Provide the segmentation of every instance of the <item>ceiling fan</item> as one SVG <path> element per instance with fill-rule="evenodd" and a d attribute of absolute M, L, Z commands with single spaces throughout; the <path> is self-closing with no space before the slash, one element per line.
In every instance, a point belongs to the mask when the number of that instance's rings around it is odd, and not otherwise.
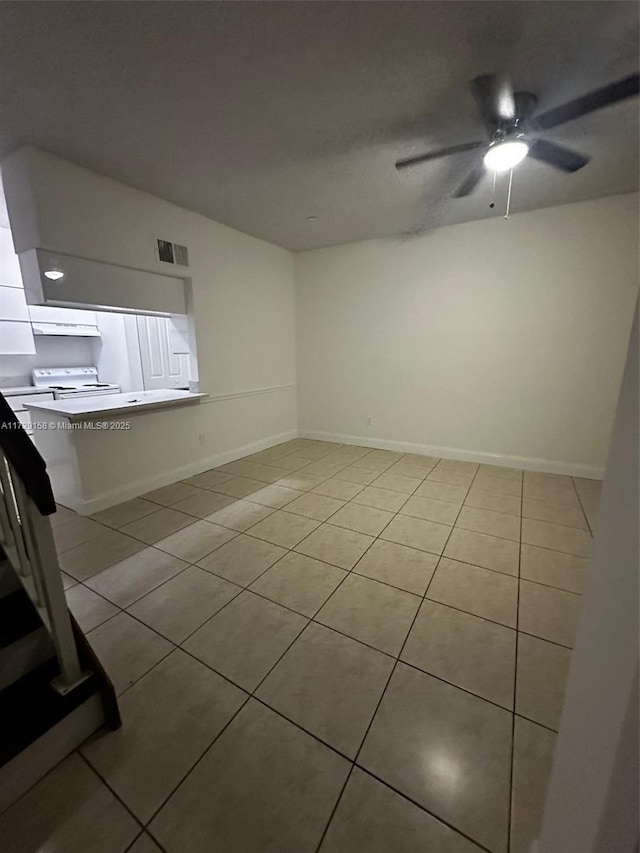
<path fill-rule="evenodd" d="M 556 143 L 539 137 L 539 133 L 553 128 L 638 94 L 640 90 L 640 77 L 637 73 L 535 116 L 533 112 L 537 104 L 537 97 L 528 91 L 514 92 L 508 77 L 490 74 L 478 76 L 471 81 L 471 91 L 489 136 L 489 141 L 468 142 L 405 159 L 396 162 L 396 169 L 400 170 L 443 157 L 476 149 L 483 149 L 483 155 L 453 194 L 454 199 L 472 194 L 487 169 L 493 171 L 504 171 L 512 168 L 528 156 L 568 173 L 577 171 L 589 162 L 589 158 Z"/>

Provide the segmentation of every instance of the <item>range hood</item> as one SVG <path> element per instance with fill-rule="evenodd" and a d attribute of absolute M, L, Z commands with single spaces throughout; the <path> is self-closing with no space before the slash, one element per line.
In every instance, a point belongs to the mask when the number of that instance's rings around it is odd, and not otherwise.
<path fill-rule="evenodd" d="M 65 336 L 88 337 L 101 337 L 100 332 L 96 325 L 66 323 L 48 322 L 32 322 L 32 331 L 34 336 Z"/>

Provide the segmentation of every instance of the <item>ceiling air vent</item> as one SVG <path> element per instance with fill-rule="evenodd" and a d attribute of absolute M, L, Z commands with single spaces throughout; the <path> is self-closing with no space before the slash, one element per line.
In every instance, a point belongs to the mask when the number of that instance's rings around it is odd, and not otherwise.
<path fill-rule="evenodd" d="M 175 263 L 182 266 L 188 267 L 189 265 L 188 251 L 187 247 L 179 244 L 174 244 L 173 248 L 174 252 Z"/>
<path fill-rule="evenodd" d="M 188 267 L 189 265 L 188 250 L 186 246 L 172 243 L 172 242 L 160 239 L 157 239 L 157 256 L 160 261 L 167 263 Z"/>

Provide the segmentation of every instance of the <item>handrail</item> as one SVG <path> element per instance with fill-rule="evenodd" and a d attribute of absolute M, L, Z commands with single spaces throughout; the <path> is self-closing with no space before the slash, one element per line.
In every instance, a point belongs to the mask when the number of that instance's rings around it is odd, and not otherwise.
<path fill-rule="evenodd" d="M 60 676 L 53 684 L 63 694 L 85 679 L 80 665 L 77 646 L 65 597 L 63 583 L 49 516 L 57 510 L 44 461 L 0 392 L 0 543 L 19 580 L 32 601 L 52 639 L 60 669 Z"/>
<path fill-rule="evenodd" d="M 13 467 L 21 481 L 26 492 L 34 502 L 42 515 L 51 515 L 57 510 L 45 462 L 1 392 L 0 393 L 0 446 L 3 454 Z"/>

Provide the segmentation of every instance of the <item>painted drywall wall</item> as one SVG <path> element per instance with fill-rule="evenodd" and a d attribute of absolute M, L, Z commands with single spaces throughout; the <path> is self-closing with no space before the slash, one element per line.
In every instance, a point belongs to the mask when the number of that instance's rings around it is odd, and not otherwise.
<path fill-rule="evenodd" d="M 95 341 L 98 339 L 77 337 L 49 337 L 44 336 L 35 338 L 36 353 L 29 355 L 0 355 L 0 386 L 20 384 L 30 384 L 31 380 L 30 373 L 36 367 L 86 366 L 95 363 Z"/>
<path fill-rule="evenodd" d="M 192 308 L 197 347 L 200 390 L 210 395 L 206 404 L 172 413 L 170 432 L 159 431 L 150 437 L 150 445 L 163 443 L 164 456 L 151 446 L 130 460 L 128 480 L 138 482 L 142 491 L 161 473 L 152 467 L 156 459 L 163 458 L 164 470 L 205 470 L 224 456 L 296 433 L 296 408 L 294 264 L 291 253 L 41 151 L 29 147 L 13 153 L 1 166 L 15 246 L 18 252 L 38 247 L 91 259 L 175 275 L 176 268 L 161 264 L 155 256 L 156 237 L 184 244 L 189 248 Z M 101 491 L 100 476 L 93 477 L 96 499 Z"/>
<path fill-rule="evenodd" d="M 296 256 L 299 424 L 303 434 L 361 441 L 391 447 L 594 476 L 602 474 L 622 372 L 638 284 L 638 195 L 629 194 L 571 205 L 439 229 L 414 237 L 370 241 L 302 253 Z"/>
<path fill-rule="evenodd" d="M 584 595 L 559 732 L 540 835 L 539 853 L 635 853 L 638 849 L 638 626 L 638 566 L 639 544 L 638 450 L 639 329 L 638 313 L 630 343 L 609 454 L 587 590 Z"/>

